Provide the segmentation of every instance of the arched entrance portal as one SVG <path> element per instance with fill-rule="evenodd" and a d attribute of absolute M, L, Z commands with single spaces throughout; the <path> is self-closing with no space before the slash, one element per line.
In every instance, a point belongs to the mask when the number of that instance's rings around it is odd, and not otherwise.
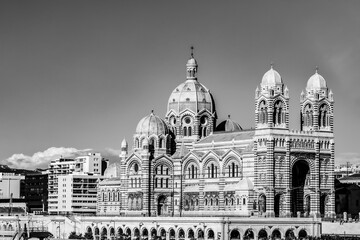
<path fill-rule="evenodd" d="M 294 165 L 292 169 L 292 184 L 291 205 L 291 210 L 294 215 L 295 216 L 298 212 L 303 213 L 304 211 L 304 187 L 310 185 L 311 181 L 310 176 L 310 169 L 308 163 L 304 160 L 298 160 Z"/>
<path fill-rule="evenodd" d="M 162 195 L 160 197 L 159 195 L 158 202 L 157 206 L 158 216 L 163 215 L 166 213 L 167 213 L 166 198 L 167 200 L 166 196 Z"/>

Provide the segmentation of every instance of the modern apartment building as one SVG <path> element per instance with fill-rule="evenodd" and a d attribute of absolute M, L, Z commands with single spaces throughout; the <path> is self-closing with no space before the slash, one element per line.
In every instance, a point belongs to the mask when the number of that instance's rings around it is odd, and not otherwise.
<path fill-rule="evenodd" d="M 59 209 L 59 208 L 62 203 L 63 199 L 60 200 L 60 196 L 64 195 L 60 190 L 59 181 L 59 177 L 74 174 L 93 176 L 93 177 L 97 175 L 100 176 L 106 168 L 108 160 L 103 159 L 100 153 L 88 153 L 87 155 L 83 155 L 73 158 L 61 158 L 52 160 L 49 166 L 49 170 L 48 187 L 49 191 L 48 210 L 49 214 L 58 214 L 63 211 Z M 96 195 L 96 191 L 94 194 Z"/>
<path fill-rule="evenodd" d="M 102 178 L 100 174 L 95 175 L 88 173 L 78 173 L 74 172 L 74 173 L 62 176 L 58 176 L 58 194 L 57 198 L 58 202 L 57 210 L 58 214 L 91 214 L 91 215 L 96 213 L 97 193 L 97 184 Z"/>

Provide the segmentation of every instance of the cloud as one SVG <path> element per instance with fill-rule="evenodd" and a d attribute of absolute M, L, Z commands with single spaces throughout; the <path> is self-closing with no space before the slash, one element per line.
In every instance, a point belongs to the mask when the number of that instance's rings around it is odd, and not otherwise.
<path fill-rule="evenodd" d="M 341 153 L 336 155 L 335 158 L 335 164 L 346 164 L 348 161 L 351 164 L 360 163 L 360 153 L 348 152 L 346 153 Z"/>
<path fill-rule="evenodd" d="M 31 169 L 42 168 L 47 168 L 51 160 L 61 157 L 75 157 L 82 154 L 92 150 L 90 149 L 79 150 L 75 148 L 55 147 L 51 147 L 44 151 L 35 153 L 31 156 L 26 155 L 22 153 L 18 154 L 14 154 L 7 159 L 1 161 L 1 163 L 13 168 Z"/>

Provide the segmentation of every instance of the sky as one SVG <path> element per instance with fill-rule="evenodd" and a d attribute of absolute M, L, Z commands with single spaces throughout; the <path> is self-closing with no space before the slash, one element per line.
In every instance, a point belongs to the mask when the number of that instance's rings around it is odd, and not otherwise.
<path fill-rule="evenodd" d="M 89 0 L 67 1 L 12 1 L 0 1 L 0 163 L 26 168 L 46 167 L 49 160 L 55 156 L 70 154 L 91 149 L 110 155 L 117 155 L 123 137 L 132 145 L 132 136 L 139 120 L 154 110 L 156 115 L 164 118 L 170 93 L 186 79 L 186 62 L 190 55 L 190 46 L 194 46 L 194 53 L 199 65 L 198 80 L 210 90 L 215 99 L 219 123 L 229 115 L 244 128 L 254 127 L 254 92 L 272 62 L 290 91 L 290 129 L 299 129 L 300 94 L 317 65 L 321 75 L 326 79 L 328 87 L 334 91 L 335 109 L 334 123 L 336 163 L 360 163 L 360 149 L 358 139 L 360 135 L 360 14 L 360 1 L 321 1 L 288 1 L 283 0 L 261 1 L 256 0 L 242 1 L 93 1 Z"/>

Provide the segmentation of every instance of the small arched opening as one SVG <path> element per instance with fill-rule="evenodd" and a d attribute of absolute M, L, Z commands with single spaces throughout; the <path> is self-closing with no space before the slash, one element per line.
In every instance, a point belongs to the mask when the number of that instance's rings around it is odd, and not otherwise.
<path fill-rule="evenodd" d="M 185 233 L 183 229 L 180 229 L 178 233 L 178 236 L 179 240 L 184 240 L 185 238 Z"/>
<path fill-rule="evenodd" d="M 140 238 L 140 232 L 138 228 L 134 228 L 133 232 L 134 230 L 134 240 L 139 240 Z"/>
<path fill-rule="evenodd" d="M 209 231 L 208 229 L 207 239 L 209 240 L 213 240 L 215 237 L 214 231 L 211 229 Z"/>
<path fill-rule="evenodd" d="M 193 240 L 194 240 L 194 231 L 191 229 L 189 229 L 188 232 L 188 239 Z"/>
<path fill-rule="evenodd" d="M 166 238 L 166 233 L 165 229 L 161 229 L 160 234 L 161 240 L 165 240 Z"/>
<path fill-rule="evenodd" d="M 268 235 L 265 229 L 261 229 L 258 234 L 258 239 L 261 240 L 266 240 L 268 237 Z"/>
<path fill-rule="evenodd" d="M 240 233 L 237 229 L 235 229 L 231 231 L 230 235 L 230 239 L 232 240 L 236 240 L 241 238 Z"/>
<path fill-rule="evenodd" d="M 126 235 L 125 240 L 129 240 L 128 239 L 130 240 L 131 238 L 131 231 L 128 227 L 126 230 Z"/>
<path fill-rule="evenodd" d="M 147 228 L 143 228 L 141 238 L 143 240 L 147 240 L 148 238 L 148 232 Z"/>
<path fill-rule="evenodd" d="M 122 228 L 119 227 L 117 230 L 117 235 L 118 237 L 123 236 L 123 232 Z"/>
<path fill-rule="evenodd" d="M 101 233 L 101 238 L 99 239 L 104 240 L 106 240 L 108 236 L 107 235 L 107 229 L 104 227 L 103 226 Z"/>
<path fill-rule="evenodd" d="M 88 239 L 93 239 L 93 232 L 90 226 L 88 226 L 86 230 L 86 232 L 84 236 Z"/>
<path fill-rule="evenodd" d="M 245 232 L 244 236 L 244 240 L 249 240 L 254 239 L 254 233 L 252 229 L 247 229 Z"/>
<path fill-rule="evenodd" d="M 292 229 L 288 229 L 285 234 L 285 238 L 288 239 L 294 239 L 295 237 L 294 233 Z"/>
<path fill-rule="evenodd" d="M 110 236 L 111 239 L 115 239 L 115 229 L 112 227 L 111 226 L 109 230 Z"/>
<path fill-rule="evenodd" d="M 198 232 L 197 237 L 197 239 L 204 239 L 204 234 L 203 230 L 200 229 Z"/>
<path fill-rule="evenodd" d="M 169 239 L 171 240 L 175 240 L 175 230 L 174 229 L 170 229 L 169 232 Z"/>
<path fill-rule="evenodd" d="M 156 239 L 157 235 L 157 233 L 156 229 L 152 229 L 151 232 L 151 239 Z"/>
<path fill-rule="evenodd" d="M 271 238 L 274 240 L 282 239 L 281 238 L 281 234 L 279 230 L 280 229 L 275 229 L 272 233 Z"/>
<path fill-rule="evenodd" d="M 98 227 L 95 227 L 94 231 L 95 235 L 95 239 L 98 240 L 100 237 L 100 232 Z"/>
<path fill-rule="evenodd" d="M 307 237 L 307 233 L 305 229 L 303 229 L 299 231 L 298 239 L 299 238 L 301 240 L 301 239 L 305 239 Z"/>

